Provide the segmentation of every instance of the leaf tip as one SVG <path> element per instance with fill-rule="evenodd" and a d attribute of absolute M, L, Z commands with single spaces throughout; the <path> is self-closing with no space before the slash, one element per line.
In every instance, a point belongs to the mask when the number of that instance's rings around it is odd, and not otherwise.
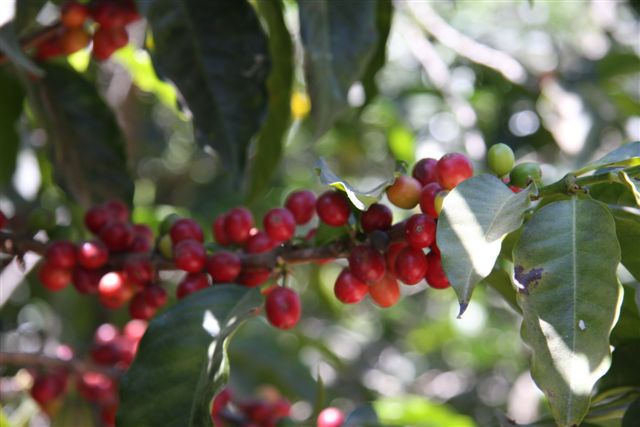
<path fill-rule="evenodd" d="M 459 312 L 457 316 L 457 319 L 461 319 L 468 306 L 468 302 L 460 302 L 459 305 Z"/>

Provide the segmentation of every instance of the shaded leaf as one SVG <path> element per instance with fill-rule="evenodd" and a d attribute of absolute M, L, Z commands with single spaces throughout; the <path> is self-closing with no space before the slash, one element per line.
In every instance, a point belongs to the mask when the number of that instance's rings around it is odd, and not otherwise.
<path fill-rule="evenodd" d="M 227 340 L 237 327 L 245 320 L 255 315 L 255 310 L 263 303 L 259 291 L 233 285 L 217 285 L 191 295 L 152 320 L 139 346 L 136 358 L 121 381 L 120 388 L 121 405 L 118 412 L 117 425 L 124 427 L 187 426 L 200 427 L 212 425 L 210 414 L 210 401 L 226 382 L 229 368 L 229 363 L 226 353 Z"/>
<path fill-rule="evenodd" d="M 535 213 L 526 225 L 523 233 L 514 250 L 515 277 L 520 289 L 518 300 L 523 312 L 522 337 L 532 350 L 532 378 L 546 395 L 555 419 L 560 426 L 571 426 L 580 423 L 589 409 L 591 392 L 595 383 L 609 369 L 610 359 L 609 335 L 618 317 L 622 294 L 616 271 L 620 258 L 620 249 L 615 234 L 615 224 L 609 211 L 597 201 L 573 199 L 551 203 Z"/>
<path fill-rule="evenodd" d="M 640 215 L 618 208 L 612 208 L 611 212 L 614 218 L 616 226 L 616 232 L 622 252 L 621 262 L 625 267 L 640 282 Z"/>
<path fill-rule="evenodd" d="M 229 2 L 202 0 L 159 0 L 151 2 L 138 0 L 139 8 L 147 18 L 152 29 L 154 42 L 153 59 L 159 73 L 174 82 L 193 114 L 195 138 L 200 145 L 213 147 L 221 156 L 223 165 L 234 174 L 240 174 L 245 166 L 247 151 L 251 139 L 258 130 L 263 120 L 267 105 L 266 80 L 270 65 L 267 41 L 253 8 L 244 0 Z"/>
<path fill-rule="evenodd" d="M 14 171 L 16 166 L 16 160 L 20 143 L 20 138 L 17 128 L 17 122 L 22 113 L 25 92 L 19 81 L 11 75 L 4 69 L 0 69 L 0 104 L 0 151 L 2 154 L 0 157 L 0 188 L 10 183 Z"/>
<path fill-rule="evenodd" d="M 516 293 L 509 276 L 504 270 L 495 268 L 487 277 L 483 279 L 481 283 L 488 285 L 501 295 L 506 302 L 518 313 L 522 313 L 520 306 L 517 304 Z"/>
<path fill-rule="evenodd" d="M 624 285 L 624 297 L 620 312 L 619 319 L 611 334 L 610 342 L 615 347 L 627 342 L 636 341 L 640 341 L 640 310 L 636 303 L 637 290 L 632 286 Z"/>
<path fill-rule="evenodd" d="M 634 195 L 629 188 L 629 187 L 619 183 L 601 183 L 589 187 L 589 195 L 593 198 L 608 204 L 626 206 L 636 206 L 636 201 Z"/>
<path fill-rule="evenodd" d="M 299 0 L 300 29 L 305 55 L 305 71 L 312 107 L 311 111 L 316 136 L 320 136 L 327 131 L 348 106 L 347 95 L 351 85 L 361 78 L 375 50 L 378 37 L 376 29 L 376 16 L 377 2 L 369 0 L 351 0 L 347 2 L 338 2 L 327 0 Z"/>
<path fill-rule="evenodd" d="M 640 372 L 637 368 L 638 355 L 640 351 L 640 339 L 632 341 L 628 341 L 617 346 L 612 354 L 611 366 L 608 372 L 602 377 L 598 383 L 598 392 L 601 393 L 626 387 L 640 387 Z"/>
<path fill-rule="evenodd" d="M 22 1 L 16 2 L 16 11 L 14 21 L 15 30 L 17 35 L 23 35 L 29 31 L 33 31 L 39 26 L 36 20 L 40 11 L 44 7 L 48 0 L 30 0 L 28 1 Z"/>
<path fill-rule="evenodd" d="M 529 197 L 532 187 L 515 194 L 499 179 L 492 175 L 482 174 L 463 181 L 445 197 L 437 228 L 437 243 L 442 255 L 442 265 L 458 297 L 461 315 L 466 308 L 476 284 L 491 273 L 501 249 L 502 240 L 506 234 L 518 229 L 522 225 L 524 213 L 530 203 Z"/>
<path fill-rule="evenodd" d="M 606 167 L 619 166 L 627 166 L 640 165 L 640 141 L 636 141 L 625 144 L 607 154 L 601 158 L 584 166 L 584 167 L 575 172 L 576 175 L 580 175 L 593 170 Z"/>
<path fill-rule="evenodd" d="M 267 24 L 269 36 L 269 49 L 272 60 L 272 68 L 267 83 L 269 96 L 267 117 L 255 143 L 255 154 L 251 160 L 250 177 L 248 193 L 248 200 L 252 201 L 261 196 L 269 186 L 271 178 L 276 171 L 281 158 L 286 135 L 290 122 L 290 104 L 293 75 L 293 49 L 291 36 L 284 22 L 282 5 L 280 0 L 265 0 L 256 2 L 259 11 Z"/>
<path fill-rule="evenodd" d="M 54 176 L 58 184 L 86 208 L 97 204 L 107 199 L 119 198 L 130 203 L 133 195 L 133 183 L 128 174 L 126 160 L 124 139 L 112 112 L 101 98 L 93 84 L 71 69 L 62 66 L 46 65 L 46 77 L 30 84 L 30 101 L 47 131 L 48 142 L 54 167 Z"/>
<path fill-rule="evenodd" d="M 638 397 L 628 408 L 623 418 L 621 427 L 637 427 L 640 423 L 640 397 Z"/>
<path fill-rule="evenodd" d="M 340 239 L 349 236 L 350 229 L 347 225 L 343 226 L 335 227 L 328 225 L 321 221 L 318 225 L 314 239 L 315 246 L 321 246 Z"/>
<path fill-rule="evenodd" d="M 32 75 L 39 77 L 43 76 L 43 70 L 39 67 L 24 53 L 17 37 L 15 27 L 13 22 L 10 22 L 0 27 L 0 52 L 4 53 L 11 62 Z"/>
<path fill-rule="evenodd" d="M 384 65 L 386 61 L 386 52 L 388 36 L 390 31 L 392 19 L 393 9 L 391 0 L 377 0 L 376 21 L 376 26 L 378 37 L 376 48 L 362 78 L 362 83 L 365 94 L 365 105 L 372 101 L 378 95 L 378 87 L 375 78 L 378 72 Z"/>
<path fill-rule="evenodd" d="M 618 175 L 623 181 L 625 186 L 629 189 L 633 196 L 636 204 L 636 206 L 640 207 L 640 184 L 636 180 L 631 178 L 625 173 L 621 171 Z"/>

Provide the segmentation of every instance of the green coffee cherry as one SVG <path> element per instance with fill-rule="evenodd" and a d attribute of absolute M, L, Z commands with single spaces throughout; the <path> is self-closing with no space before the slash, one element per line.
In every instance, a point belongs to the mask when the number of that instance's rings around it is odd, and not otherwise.
<path fill-rule="evenodd" d="M 42 230 L 49 231 L 53 229 L 56 225 L 56 220 L 54 212 L 44 208 L 38 207 L 33 210 L 28 216 L 27 221 L 27 225 L 29 230 L 34 231 Z"/>
<path fill-rule="evenodd" d="M 537 183 L 541 182 L 542 172 L 539 164 L 527 162 L 518 165 L 513 168 L 510 174 L 510 182 L 509 184 L 517 187 L 522 188 L 526 187 L 531 180 Z"/>
<path fill-rule="evenodd" d="M 487 160 L 490 170 L 494 172 L 497 176 L 501 177 L 509 173 L 513 168 L 515 159 L 514 154 L 511 148 L 505 144 L 499 143 L 490 147 L 487 156 Z"/>
<path fill-rule="evenodd" d="M 173 257 L 172 242 L 169 234 L 164 234 L 158 241 L 158 247 L 159 251 L 162 255 L 164 257 L 168 259 L 172 259 Z"/>

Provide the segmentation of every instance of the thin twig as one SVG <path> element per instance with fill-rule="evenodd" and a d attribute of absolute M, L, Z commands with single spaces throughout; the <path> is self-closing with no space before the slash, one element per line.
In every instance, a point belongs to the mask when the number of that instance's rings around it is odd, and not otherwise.
<path fill-rule="evenodd" d="M 109 376 L 109 377 L 116 378 L 122 375 L 124 371 L 116 368 L 101 366 L 81 360 L 75 359 L 66 360 L 37 353 L 1 352 L 0 353 L 0 365 L 35 366 L 45 367 L 51 369 L 63 367 L 78 373 L 89 372 L 99 372 Z"/>

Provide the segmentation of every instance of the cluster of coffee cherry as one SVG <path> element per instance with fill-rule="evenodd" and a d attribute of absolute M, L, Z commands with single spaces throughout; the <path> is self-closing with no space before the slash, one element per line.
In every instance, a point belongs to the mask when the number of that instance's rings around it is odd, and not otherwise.
<path fill-rule="evenodd" d="M 125 26 L 141 18 L 133 0 L 93 0 L 89 3 L 85 4 L 75 0 L 65 2 L 61 9 L 60 25 L 56 27 L 52 34 L 37 45 L 35 55 L 41 61 L 59 56 L 72 54 L 88 46 L 92 42 L 92 55 L 99 60 L 106 60 L 118 49 L 125 46 L 128 42 L 128 35 Z"/>
<path fill-rule="evenodd" d="M 89 402 L 98 406 L 102 424 L 107 427 L 115 426 L 115 418 L 118 407 L 117 381 L 115 376 L 96 370 L 86 370 L 72 373 L 66 366 L 49 370 L 48 372 L 36 371 L 31 372 L 34 379 L 30 392 L 32 397 L 46 413 L 54 412 L 56 405 L 68 391 L 71 376 L 75 376 L 75 386 L 79 395 Z M 130 320 L 120 332 L 113 324 L 104 324 L 97 328 L 91 353 L 91 358 L 96 365 L 116 369 L 120 372 L 129 367 L 135 356 L 139 342 L 143 335 L 147 326 L 146 322 L 139 320 Z M 75 353 L 68 345 L 58 345 L 55 356 L 58 360 L 69 361 L 73 359 Z"/>
<path fill-rule="evenodd" d="M 225 427 L 231 425 L 227 421 L 232 421 L 234 426 L 251 427 L 274 427 L 282 425 L 284 421 L 290 414 L 291 403 L 288 400 L 280 396 L 277 390 L 269 388 L 262 397 L 258 397 L 249 399 L 240 399 L 235 396 L 231 389 L 227 387 L 217 394 L 212 403 L 211 412 L 212 420 L 215 427 Z"/>

